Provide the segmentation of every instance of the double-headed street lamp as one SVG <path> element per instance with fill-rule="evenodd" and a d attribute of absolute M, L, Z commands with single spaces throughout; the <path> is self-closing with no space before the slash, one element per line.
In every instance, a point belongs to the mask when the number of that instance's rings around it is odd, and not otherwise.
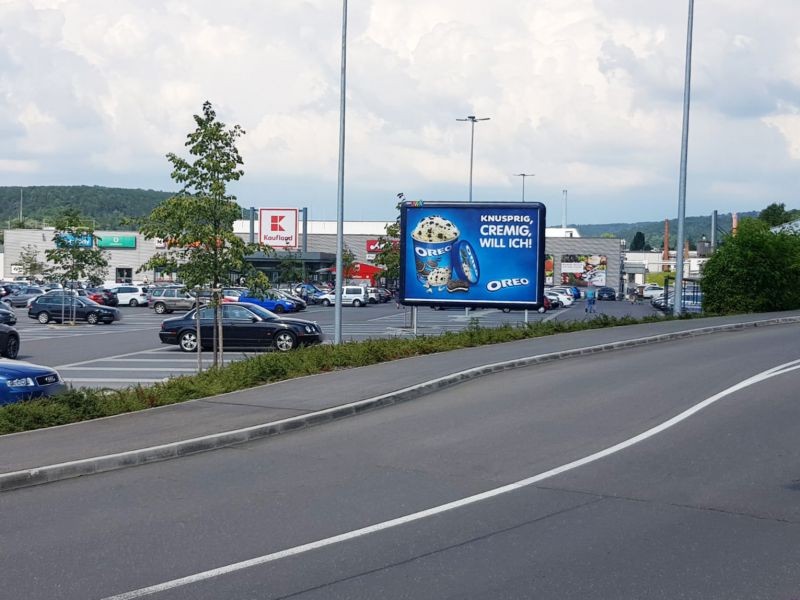
<path fill-rule="evenodd" d="M 467 122 L 468 120 L 471 124 L 471 132 L 470 155 L 470 164 L 469 187 L 469 202 L 472 202 L 472 192 L 473 170 L 474 142 L 474 126 L 476 122 L 490 120 L 490 118 L 477 118 L 473 115 L 470 115 L 465 118 L 458 118 L 457 121 Z"/>
<path fill-rule="evenodd" d="M 518 176 L 522 178 L 522 201 L 524 204 L 525 200 L 525 178 L 528 177 L 532 177 L 536 174 L 520 173 L 518 174 L 514 174 L 514 176 Z"/>

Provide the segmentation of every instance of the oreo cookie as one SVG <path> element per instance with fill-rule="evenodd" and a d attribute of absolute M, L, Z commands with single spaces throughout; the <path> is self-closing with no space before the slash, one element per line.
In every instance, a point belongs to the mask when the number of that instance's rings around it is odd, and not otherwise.
<path fill-rule="evenodd" d="M 470 286 L 469 282 L 464 280 L 450 280 L 447 284 L 447 292 L 467 292 Z"/>

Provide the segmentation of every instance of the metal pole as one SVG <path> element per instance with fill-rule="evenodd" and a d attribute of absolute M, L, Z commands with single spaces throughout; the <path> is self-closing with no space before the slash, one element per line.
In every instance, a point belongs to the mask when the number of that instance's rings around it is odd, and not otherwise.
<path fill-rule="evenodd" d="M 251 244 L 255 243 L 255 208 L 250 206 L 249 213 L 249 217 L 250 221 L 249 228 L 249 243 Z"/>
<path fill-rule="evenodd" d="M 343 245 L 344 179 L 345 128 L 346 62 L 347 1 L 343 0 L 342 33 L 340 105 L 340 118 L 337 203 L 337 238 L 336 265 L 334 343 L 338 345 L 342 343 L 342 310 L 343 264 Z"/>
<path fill-rule="evenodd" d="M 413 335 L 416 337 L 417 333 L 417 317 L 418 315 L 417 310 L 418 306 L 412 306 L 411 316 L 412 324 Z"/>
<path fill-rule="evenodd" d="M 562 229 L 566 230 L 567 224 L 567 202 L 568 192 L 567 188 L 562 190 L 563 195 L 562 218 Z M 564 231 L 564 235 L 566 238 L 566 231 Z"/>
<path fill-rule="evenodd" d="M 712 211 L 711 224 L 711 236 L 710 240 L 712 253 L 716 249 L 717 239 L 716 240 L 717 230 L 717 210 Z"/>
<path fill-rule="evenodd" d="M 676 271 L 673 314 L 678 317 L 683 311 L 683 279 L 684 259 L 683 255 L 685 235 L 684 231 L 688 150 L 689 117 L 690 111 L 692 39 L 694 0 L 689 0 L 687 31 L 685 77 L 681 153 L 678 213 L 678 228 L 676 246 Z"/>
<path fill-rule="evenodd" d="M 19 218 L 20 228 L 24 227 L 23 222 L 23 190 L 21 186 L 20 191 L 20 197 L 19 214 Z"/>
<path fill-rule="evenodd" d="M 303 237 L 302 252 L 305 253 L 307 252 L 308 232 L 308 209 L 309 208 L 305 207 L 301 209 L 303 213 Z"/>
<path fill-rule="evenodd" d="M 474 146 L 474 132 L 475 118 L 474 115 L 471 119 L 471 133 L 470 156 L 470 161 L 469 184 L 469 202 L 472 203 L 473 192 L 472 194 L 473 186 L 473 168 Z"/>
<path fill-rule="evenodd" d="M 522 201 L 524 204 L 525 200 L 525 178 L 529 176 L 535 176 L 535 174 L 520 173 L 514 175 L 522 178 Z"/>

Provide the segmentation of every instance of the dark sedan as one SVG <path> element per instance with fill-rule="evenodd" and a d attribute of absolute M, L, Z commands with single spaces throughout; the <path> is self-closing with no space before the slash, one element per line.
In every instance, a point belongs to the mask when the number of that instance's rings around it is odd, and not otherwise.
<path fill-rule="evenodd" d="M 0 325 L 0 356 L 11 359 L 15 359 L 18 354 L 20 346 L 20 340 L 19 335 L 15 328 L 7 325 Z"/>
<path fill-rule="evenodd" d="M 74 319 L 85 321 L 90 324 L 105 323 L 121 320 L 121 314 L 118 309 L 100 305 L 84 297 L 46 294 L 35 298 L 31 303 L 28 309 L 28 316 L 39 321 L 40 323 L 45 324 L 51 321 L 65 321 Z"/>
<path fill-rule="evenodd" d="M 12 307 L 25 307 L 29 299 L 44 294 L 45 290 L 41 288 L 32 287 L 28 287 L 19 290 L 13 294 L 3 298 L 3 302 L 9 303 Z"/>
<path fill-rule="evenodd" d="M 58 372 L 51 368 L 28 363 L 0 359 L 0 405 L 13 403 L 39 397 L 52 395 L 63 391 L 66 387 Z"/>
<path fill-rule="evenodd" d="M 609 287 L 600 287 L 597 291 L 597 300 L 616 300 L 616 292 L 613 288 Z"/>
<path fill-rule="evenodd" d="M 274 349 L 285 352 L 300 346 L 320 343 L 324 338 L 321 328 L 314 322 L 306 320 L 279 316 L 257 305 L 249 303 L 224 303 L 222 307 L 223 344 L 225 348 Z M 159 336 L 163 344 L 177 344 L 184 352 L 192 352 L 197 350 L 196 310 L 190 310 L 184 316 L 163 320 Z M 213 323 L 213 307 L 203 307 L 200 314 L 201 332 L 201 342 L 204 349 L 212 347 L 213 341 L 212 327 Z"/>
<path fill-rule="evenodd" d="M 11 308 L 4 304 L 0 302 L 0 324 L 15 325 L 17 321 L 17 318 L 15 313 Z"/>

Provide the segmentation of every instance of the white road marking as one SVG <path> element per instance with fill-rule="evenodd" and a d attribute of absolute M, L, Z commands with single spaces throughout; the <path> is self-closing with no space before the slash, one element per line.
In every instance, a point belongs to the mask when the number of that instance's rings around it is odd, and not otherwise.
<path fill-rule="evenodd" d="M 134 356 L 142 354 L 151 353 L 161 350 L 161 348 L 154 348 L 156 349 L 151 349 L 116 355 L 105 357 L 100 357 L 93 359 L 78 362 L 59 365 L 51 368 L 58 369 L 67 369 L 73 367 L 89 364 L 104 360 L 115 359 L 130 356 Z"/>
<path fill-rule="evenodd" d="M 167 381 L 169 378 L 155 379 L 139 379 L 101 378 L 75 378 L 65 377 L 64 381 L 68 383 L 104 383 L 127 384 L 156 383 Z"/>
<path fill-rule="evenodd" d="M 133 372 L 152 371 L 185 372 L 196 372 L 197 368 L 171 367 L 158 367 L 154 366 L 148 367 L 94 367 L 79 366 L 75 367 L 60 367 L 59 370 L 93 371 Z"/>
<path fill-rule="evenodd" d="M 104 598 L 103 600 L 130 600 L 211 579 L 242 570 L 322 548 L 413 522 L 466 506 L 523 488 L 614 454 L 660 433 L 687 419 L 707 407 L 725 397 L 752 385 L 781 374 L 800 369 L 800 360 L 795 360 L 772 368 L 742 381 L 706 399 L 662 423 L 634 437 L 582 458 L 525 479 L 438 506 L 355 530 L 251 559 L 231 564 L 155 585 Z"/>

